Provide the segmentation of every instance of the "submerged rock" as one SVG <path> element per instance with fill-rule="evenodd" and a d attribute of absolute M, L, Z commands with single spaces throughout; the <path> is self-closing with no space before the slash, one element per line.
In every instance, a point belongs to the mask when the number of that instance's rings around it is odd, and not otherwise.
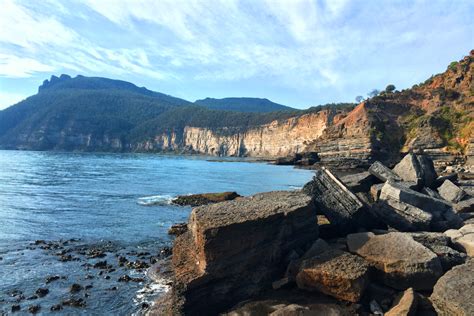
<path fill-rule="evenodd" d="M 183 206 L 200 206 L 215 203 L 226 201 L 233 200 L 241 196 L 235 192 L 223 192 L 221 193 L 205 193 L 201 194 L 185 195 L 179 196 L 171 201 L 173 202 L 171 203 Z"/>

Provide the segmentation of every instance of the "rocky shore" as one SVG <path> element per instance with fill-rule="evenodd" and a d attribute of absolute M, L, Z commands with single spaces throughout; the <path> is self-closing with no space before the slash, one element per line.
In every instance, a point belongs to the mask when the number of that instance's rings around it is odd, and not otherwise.
<path fill-rule="evenodd" d="M 357 174 L 338 176 L 326 168 L 316 169 L 314 178 L 299 191 L 264 193 L 194 208 L 187 224 L 182 226 L 174 242 L 171 265 L 173 273 L 171 290 L 157 301 L 148 313 L 152 315 L 434 315 L 474 315 L 474 308 L 471 299 L 474 294 L 474 262 L 471 258 L 474 254 L 474 182 L 456 174 L 438 175 L 431 160 L 425 155 L 408 154 L 392 169 L 376 161 L 367 170 Z"/>

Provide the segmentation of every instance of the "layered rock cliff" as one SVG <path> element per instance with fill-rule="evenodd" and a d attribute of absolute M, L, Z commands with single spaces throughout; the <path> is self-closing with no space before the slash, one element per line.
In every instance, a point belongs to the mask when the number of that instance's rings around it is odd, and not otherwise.
<path fill-rule="evenodd" d="M 209 129 L 209 128 L 186 126 L 181 132 L 164 133 L 155 137 L 152 141 L 148 141 L 138 144 L 134 149 L 140 151 L 184 150 L 190 152 L 195 152 L 208 155 L 227 156 L 270 157 L 276 157 L 285 156 L 304 151 L 309 142 L 321 136 L 325 129 L 332 124 L 337 112 L 331 109 L 327 109 L 316 113 L 311 113 L 283 120 L 277 120 L 267 124 L 241 131 L 230 128 Z"/>

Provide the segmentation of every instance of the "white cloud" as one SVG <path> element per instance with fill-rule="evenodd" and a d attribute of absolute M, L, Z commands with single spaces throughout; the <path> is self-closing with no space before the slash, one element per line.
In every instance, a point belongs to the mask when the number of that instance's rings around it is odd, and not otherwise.
<path fill-rule="evenodd" d="M 55 70 L 55 68 L 51 66 L 42 63 L 34 59 L 30 58 L 16 57 L 18 56 L 4 54 L 0 54 L 0 76 L 15 78 L 23 78 L 30 77 L 33 73 L 38 72 L 51 72 Z"/>

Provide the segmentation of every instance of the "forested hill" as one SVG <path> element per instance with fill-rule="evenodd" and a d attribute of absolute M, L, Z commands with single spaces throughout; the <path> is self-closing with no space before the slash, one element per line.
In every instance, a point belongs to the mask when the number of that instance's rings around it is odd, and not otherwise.
<path fill-rule="evenodd" d="M 290 107 L 273 102 L 267 99 L 257 98 L 252 98 L 234 97 L 232 98 L 225 98 L 221 99 L 207 98 L 200 100 L 195 101 L 195 104 L 199 105 L 204 106 L 210 109 L 221 110 L 244 112 L 263 112 L 286 111 L 294 111 L 295 109 Z"/>
<path fill-rule="evenodd" d="M 308 112 L 320 111 L 320 107 L 305 111 L 299 110 L 259 113 L 212 110 L 175 97 L 141 88 L 127 82 L 103 78 L 79 76 L 72 78 L 65 74 L 45 81 L 39 88 L 39 92 L 23 101 L 0 112 L 0 147 L 10 149 L 30 149 L 47 150 L 51 149 L 70 150 L 111 150 L 111 140 L 124 144 L 131 144 L 145 141 L 160 133 L 167 132 L 180 131 L 186 126 L 217 128 L 230 128 L 242 130 L 281 119 L 302 115 Z M 128 150 L 122 146 L 121 150 Z"/>

